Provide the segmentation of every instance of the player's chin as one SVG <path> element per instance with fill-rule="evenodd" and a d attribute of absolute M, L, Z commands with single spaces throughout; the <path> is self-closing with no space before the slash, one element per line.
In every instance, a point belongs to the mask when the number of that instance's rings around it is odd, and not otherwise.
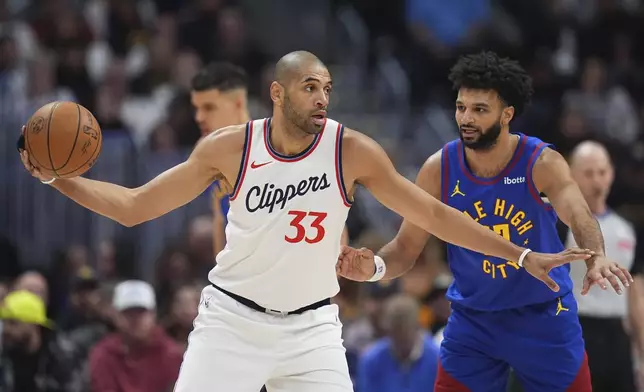
<path fill-rule="evenodd" d="M 476 145 L 480 139 L 480 135 L 476 132 L 472 133 L 467 133 L 461 132 L 460 137 L 463 143 L 467 146 L 472 145 Z"/>
<path fill-rule="evenodd" d="M 321 132 L 324 128 L 324 124 L 320 124 L 319 122 L 311 120 L 311 121 L 306 128 L 305 131 L 310 134 L 317 134 Z"/>

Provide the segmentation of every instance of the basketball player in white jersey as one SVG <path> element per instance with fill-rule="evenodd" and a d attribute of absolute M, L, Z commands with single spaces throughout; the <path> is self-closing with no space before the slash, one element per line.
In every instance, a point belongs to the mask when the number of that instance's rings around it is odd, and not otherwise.
<path fill-rule="evenodd" d="M 246 125 L 223 128 L 204 138 L 185 162 L 161 174 L 146 184 L 134 189 L 84 178 L 56 179 L 51 186 L 90 210 L 130 227 L 154 219 L 186 204 L 204 191 L 218 174 L 223 176 L 233 188 L 226 232 L 227 242 L 208 278 L 213 283 L 203 290 L 199 309 L 176 387 L 177 392 L 223 391 L 228 392 L 256 392 L 264 383 L 270 392 L 353 392 L 342 343 L 338 308 L 329 301 L 339 290 L 335 267 L 340 248 L 340 238 L 357 183 L 365 186 L 381 202 L 410 221 L 446 241 L 487 254 L 518 261 L 538 279 L 548 280 L 547 273 L 552 267 L 591 256 L 588 250 L 571 249 L 556 255 L 535 253 L 515 245 L 456 210 L 445 205 L 417 187 L 398 173 L 382 148 L 374 140 L 325 117 L 333 85 L 328 70 L 318 58 L 307 52 L 293 52 L 283 57 L 277 64 L 270 95 L 274 105 L 272 118 L 252 121 Z M 23 163 L 32 175 L 45 182 L 52 181 L 31 165 L 26 151 L 20 150 Z M 374 281 L 384 275 L 384 266 L 374 266 Z"/>

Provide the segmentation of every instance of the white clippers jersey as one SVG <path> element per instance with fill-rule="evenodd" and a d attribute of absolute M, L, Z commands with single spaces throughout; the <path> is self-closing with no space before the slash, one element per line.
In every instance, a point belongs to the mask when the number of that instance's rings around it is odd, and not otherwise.
<path fill-rule="evenodd" d="M 266 308 L 279 311 L 292 311 L 335 295 L 339 290 L 335 267 L 340 248 L 340 242 L 350 205 L 342 179 L 341 160 L 341 142 L 344 126 L 328 118 L 322 132 L 316 136 L 312 145 L 296 156 L 284 156 L 273 150 L 269 142 L 270 118 L 250 122 L 246 129 L 246 141 L 239 174 L 231 196 L 226 231 L 227 245 L 217 256 L 217 264 L 209 274 L 209 280 L 223 289 L 251 300 Z"/>

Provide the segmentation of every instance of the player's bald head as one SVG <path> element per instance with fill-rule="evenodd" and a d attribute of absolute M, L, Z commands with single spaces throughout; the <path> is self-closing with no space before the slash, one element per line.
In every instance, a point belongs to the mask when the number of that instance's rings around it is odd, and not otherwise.
<path fill-rule="evenodd" d="M 315 55 L 307 51 L 294 51 L 285 55 L 276 63 L 274 75 L 275 81 L 284 86 L 288 85 L 291 82 L 298 79 L 308 72 L 325 70 L 323 71 L 328 72 L 324 63 Z"/>
<path fill-rule="evenodd" d="M 606 148 L 600 143 L 593 141 L 584 141 L 575 147 L 571 155 L 571 160 L 570 164 L 572 169 L 579 169 L 583 170 L 588 164 L 593 163 L 608 167 L 612 166 L 610 156 Z"/>

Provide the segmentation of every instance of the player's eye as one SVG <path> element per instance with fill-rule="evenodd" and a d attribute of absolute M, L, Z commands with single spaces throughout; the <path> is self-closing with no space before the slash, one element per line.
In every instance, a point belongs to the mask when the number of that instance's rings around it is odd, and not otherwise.
<path fill-rule="evenodd" d="M 306 91 L 311 92 L 315 89 L 314 88 L 312 85 L 308 85 L 305 87 Z"/>
<path fill-rule="evenodd" d="M 330 87 L 326 87 L 325 89 L 325 93 L 327 94 L 331 94 L 332 90 L 332 88 Z"/>
<path fill-rule="evenodd" d="M 464 111 L 465 109 L 466 108 L 462 105 L 456 105 L 456 109 L 459 111 Z"/>

